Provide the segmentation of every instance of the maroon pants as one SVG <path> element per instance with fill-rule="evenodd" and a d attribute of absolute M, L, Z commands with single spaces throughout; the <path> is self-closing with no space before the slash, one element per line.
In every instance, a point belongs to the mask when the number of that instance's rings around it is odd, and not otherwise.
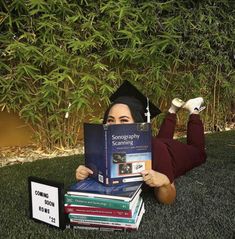
<path fill-rule="evenodd" d="M 205 147 L 204 130 L 202 122 L 200 119 L 199 115 L 194 114 L 190 114 L 187 129 L 187 144 L 178 141 L 173 139 L 174 132 L 176 123 L 176 114 L 168 113 L 160 128 L 158 135 L 154 138 L 152 142 L 153 162 L 153 169 L 168 176 L 169 180 L 173 183 L 174 179 L 184 174 L 191 169 L 205 162 L 206 158 Z"/>

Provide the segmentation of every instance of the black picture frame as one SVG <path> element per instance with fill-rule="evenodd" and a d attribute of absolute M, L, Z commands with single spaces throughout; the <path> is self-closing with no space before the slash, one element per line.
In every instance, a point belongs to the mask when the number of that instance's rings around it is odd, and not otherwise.
<path fill-rule="evenodd" d="M 58 228 L 62 230 L 63 230 L 66 228 L 66 224 L 64 212 L 64 184 L 62 183 L 33 176 L 29 176 L 28 179 L 28 184 L 29 204 L 29 218 L 34 220 L 35 221 L 40 223 L 44 223 L 50 226 Z M 58 198 L 58 210 L 59 210 L 58 214 L 58 218 L 59 222 L 58 221 L 58 226 L 52 224 L 45 221 L 41 219 L 39 219 L 33 216 L 33 207 L 32 188 L 32 184 L 33 182 L 41 185 L 50 186 L 58 189 L 58 195 L 56 195 Z"/>

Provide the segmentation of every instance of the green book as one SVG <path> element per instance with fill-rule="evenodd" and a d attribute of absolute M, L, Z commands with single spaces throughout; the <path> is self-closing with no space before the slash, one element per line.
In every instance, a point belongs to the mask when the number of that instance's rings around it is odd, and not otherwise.
<path fill-rule="evenodd" d="M 127 210 L 131 210 L 136 201 L 138 200 L 140 196 L 141 190 L 139 190 L 139 191 L 136 195 L 131 201 L 127 201 L 115 199 L 100 198 L 96 197 L 80 196 L 71 195 L 65 194 L 64 200 L 65 198 L 65 204 L 82 205 L 86 206 L 99 207 L 116 209 Z"/>

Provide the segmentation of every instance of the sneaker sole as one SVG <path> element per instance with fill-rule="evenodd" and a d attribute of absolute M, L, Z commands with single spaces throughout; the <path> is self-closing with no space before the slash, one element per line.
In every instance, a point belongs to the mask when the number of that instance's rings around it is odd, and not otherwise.
<path fill-rule="evenodd" d="M 174 98 L 172 101 L 172 103 L 175 107 L 180 108 L 184 106 L 185 104 L 186 103 L 178 98 Z"/>

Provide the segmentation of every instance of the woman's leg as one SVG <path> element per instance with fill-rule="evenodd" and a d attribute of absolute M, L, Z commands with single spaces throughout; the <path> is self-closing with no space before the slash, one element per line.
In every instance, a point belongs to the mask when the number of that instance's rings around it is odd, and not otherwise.
<path fill-rule="evenodd" d="M 154 150 L 153 155 L 153 169 L 157 171 L 158 169 L 160 173 L 165 173 L 171 181 L 172 173 L 174 179 L 184 174 L 193 168 L 198 166 L 205 162 L 205 154 L 198 150 L 198 148 L 192 145 L 187 144 L 173 139 L 155 138 L 153 149 Z M 169 169 L 171 164 L 171 171 Z M 163 150 L 164 147 L 167 150 Z"/>
<path fill-rule="evenodd" d="M 179 109 L 185 104 L 185 102 L 178 98 L 174 98 L 176 99 L 173 99 L 170 107 L 168 111 L 168 113 L 165 118 L 161 126 L 158 134 L 157 137 L 158 138 L 173 139 L 175 129 L 176 121 L 176 114 Z"/>
<path fill-rule="evenodd" d="M 203 124 L 200 118 L 199 114 L 204 108 L 205 110 L 205 106 L 202 106 L 202 105 L 204 101 L 202 97 L 198 97 L 198 98 L 191 99 L 187 101 L 183 107 L 189 111 L 189 119 L 187 129 L 187 144 L 194 147 L 199 151 L 201 158 L 203 163 L 206 159 L 205 146 L 204 129 Z"/>
<path fill-rule="evenodd" d="M 153 169 L 167 175 L 171 182 L 173 179 L 182 175 L 191 169 L 205 162 L 206 158 L 205 147 L 204 131 L 202 122 L 198 114 L 201 108 L 200 108 L 203 101 L 202 98 L 195 98 L 195 99 L 188 101 L 185 108 L 188 109 L 190 114 L 189 119 L 187 133 L 187 144 L 172 139 L 174 131 L 176 120 L 176 115 L 172 113 L 167 115 L 161 127 L 158 135 L 153 141 Z"/>
<path fill-rule="evenodd" d="M 158 133 L 157 138 L 173 139 L 174 134 L 175 130 L 176 118 L 176 114 L 174 114 L 168 113 L 162 123 Z"/>
<path fill-rule="evenodd" d="M 206 159 L 205 146 L 204 127 L 199 115 L 197 114 L 190 114 L 187 129 L 187 144 L 193 146 L 199 150 L 201 155 L 204 160 Z"/>
<path fill-rule="evenodd" d="M 159 132 L 157 136 L 157 138 L 164 138 L 173 139 L 175 129 L 176 121 L 176 114 L 174 113 L 168 113 L 165 118 L 159 130 Z"/>

